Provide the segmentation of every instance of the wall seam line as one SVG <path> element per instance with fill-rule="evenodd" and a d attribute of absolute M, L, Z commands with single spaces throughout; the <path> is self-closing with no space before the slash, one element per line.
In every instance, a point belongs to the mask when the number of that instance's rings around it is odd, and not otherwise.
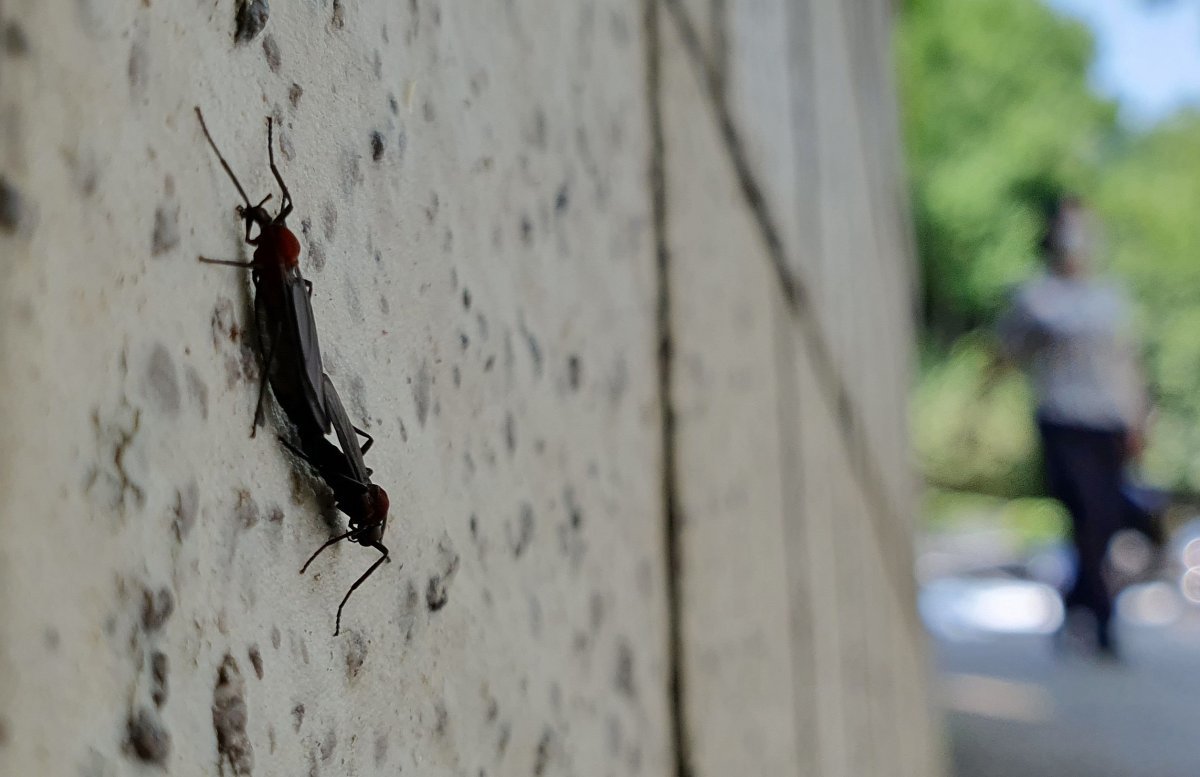
<path fill-rule="evenodd" d="M 675 777 L 691 777 L 692 759 L 686 727 L 686 708 L 682 598 L 682 568 L 675 419 L 672 391 L 674 383 L 673 343 L 671 321 L 670 255 L 667 232 L 666 156 L 662 109 L 661 73 L 662 53 L 658 0 L 643 0 L 647 107 L 650 136 L 650 155 L 648 169 L 655 251 L 657 384 L 662 446 L 661 479 L 668 628 L 668 701 Z"/>
<path fill-rule="evenodd" d="M 744 199 L 753 216 L 775 272 L 778 285 L 790 314 L 798 323 L 822 393 L 835 414 L 855 477 L 859 480 L 869 507 L 870 523 L 882 547 L 903 547 L 909 540 L 902 531 L 903 521 L 890 507 L 874 462 L 866 448 L 861 419 L 839 370 L 820 321 L 811 304 L 811 291 L 808 283 L 788 270 L 783 244 L 761 187 L 751 168 L 728 106 L 717 89 L 720 79 L 705 56 L 696 29 L 679 0 L 662 0 L 673 20 L 687 53 L 698 71 L 726 150 L 734 167 Z M 890 553 L 884 556 L 893 583 L 907 585 L 904 581 L 911 578 L 912 571 Z M 906 620 L 915 628 L 915 619 L 911 615 Z"/>

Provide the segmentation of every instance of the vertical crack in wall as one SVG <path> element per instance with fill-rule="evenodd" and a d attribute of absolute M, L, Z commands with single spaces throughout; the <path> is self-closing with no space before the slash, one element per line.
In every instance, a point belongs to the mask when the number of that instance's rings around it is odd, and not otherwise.
<path fill-rule="evenodd" d="M 767 248 L 775 270 L 778 283 L 790 311 L 795 314 L 808 308 L 808 289 L 788 270 L 782 241 L 756 176 L 754 175 L 722 90 L 723 77 L 705 54 L 697 31 L 682 6 L 682 0 L 662 0 L 673 19 L 687 54 L 701 74 L 702 87 L 708 96 L 725 147 L 733 164 L 740 188 Z"/>
<path fill-rule="evenodd" d="M 806 774 L 805 766 L 817 766 L 802 745 L 815 728 L 812 715 L 819 703 L 813 680 L 818 669 L 813 651 L 799 650 L 796 645 L 812 645 L 813 612 L 811 587 L 805 582 L 809 569 L 791 561 L 790 553 L 804 548 L 808 516 L 803 507 L 806 481 L 801 443 L 801 399 L 793 334 L 793 323 L 785 307 L 772 303 L 771 310 L 772 330 L 776 370 L 776 415 L 778 422 L 781 500 L 784 509 L 781 548 L 786 585 L 785 598 L 789 622 L 786 632 L 787 651 L 791 664 L 792 691 L 791 702 L 795 735 L 792 739 L 795 763 Z"/>
<path fill-rule="evenodd" d="M 711 70 L 714 80 L 712 86 L 714 92 L 721 95 L 723 100 L 726 93 L 730 46 L 726 21 L 728 14 L 727 4 L 728 0 L 709 0 L 709 19 L 711 46 L 710 59 L 712 64 Z"/>
<path fill-rule="evenodd" d="M 671 319 L 670 257 L 667 232 L 666 170 L 665 143 L 661 99 L 661 49 L 658 0 L 643 0 L 647 112 L 649 121 L 650 149 L 648 172 L 652 206 L 657 294 L 656 322 L 658 389 L 662 449 L 661 480 L 668 617 L 669 712 L 675 777 L 688 777 L 692 774 L 690 749 L 686 727 L 682 594 L 681 546 L 674 405 L 672 400 L 673 378 L 673 345 Z"/>
<path fill-rule="evenodd" d="M 779 288 L 792 318 L 797 320 L 821 392 L 835 416 L 853 473 L 869 506 L 870 524 L 882 548 L 900 548 L 911 541 L 903 529 L 906 523 L 891 507 L 876 462 L 867 449 L 867 439 L 861 416 L 837 367 L 829 339 L 811 302 L 811 289 L 807 282 L 788 268 L 786 254 L 776 223 L 757 177 L 753 171 L 722 89 L 723 80 L 705 53 L 696 29 L 679 0 L 662 0 L 673 21 L 687 53 L 700 78 L 746 203 L 755 221 L 774 270 Z M 884 562 L 893 584 L 900 585 L 911 579 L 912 571 L 902 554 L 883 553 Z M 919 629 L 914 613 L 905 610 L 905 619 L 911 629 Z"/>

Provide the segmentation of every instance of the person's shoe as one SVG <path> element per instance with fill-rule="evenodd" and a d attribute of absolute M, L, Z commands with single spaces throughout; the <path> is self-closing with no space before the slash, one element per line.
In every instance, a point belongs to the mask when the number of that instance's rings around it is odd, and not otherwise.
<path fill-rule="evenodd" d="M 1065 613 L 1062 623 L 1052 636 L 1052 643 L 1054 651 L 1061 659 L 1073 654 L 1080 654 L 1087 655 L 1093 652 L 1093 626 L 1090 614 L 1077 607 L 1071 607 Z"/>
<path fill-rule="evenodd" d="M 1123 663 L 1123 658 L 1118 646 L 1111 621 L 1097 623 L 1097 636 L 1096 657 L 1104 662 L 1113 663 Z"/>

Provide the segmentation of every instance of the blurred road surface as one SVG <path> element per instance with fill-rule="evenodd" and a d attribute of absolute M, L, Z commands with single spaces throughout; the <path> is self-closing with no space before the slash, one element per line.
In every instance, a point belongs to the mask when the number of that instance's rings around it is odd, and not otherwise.
<path fill-rule="evenodd" d="M 1042 634 L 947 635 L 934 629 L 933 645 L 940 674 L 938 692 L 943 706 L 956 777 L 1198 777 L 1200 766 L 1200 617 L 1190 610 L 1166 626 L 1122 624 L 1123 664 L 1100 663 L 1080 653 L 1056 654 L 1049 637 Z"/>

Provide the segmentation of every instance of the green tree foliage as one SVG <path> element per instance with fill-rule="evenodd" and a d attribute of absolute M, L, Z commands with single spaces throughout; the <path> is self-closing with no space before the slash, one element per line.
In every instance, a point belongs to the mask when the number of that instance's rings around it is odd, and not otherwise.
<path fill-rule="evenodd" d="M 1107 229 L 1107 262 L 1128 282 L 1138 301 L 1150 380 L 1160 412 L 1145 460 L 1147 473 L 1157 484 L 1200 493 L 1200 256 L 1200 116 L 1185 115 L 1136 136 L 1120 129 L 1114 106 L 1091 93 L 1086 79 L 1094 48 L 1085 27 L 1057 15 L 1038 0 L 908 0 L 899 16 L 896 43 L 907 153 L 922 270 L 926 333 L 920 382 L 914 402 L 914 440 L 928 479 L 943 487 L 1009 496 L 1038 494 L 1041 484 L 1028 390 L 1017 377 L 998 368 L 986 333 L 1012 285 L 1036 271 L 1042 202 L 1060 190 L 1076 191 L 1095 204 Z"/>
<path fill-rule="evenodd" d="M 980 493 L 1009 498 L 1040 495 L 1043 489 L 1028 386 L 1019 374 L 995 361 L 986 337 L 976 334 L 960 337 L 950 351 L 935 358 L 922 371 L 922 379 L 914 396 L 913 444 L 930 486 L 956 491 Z"/>
<path fill-rule="evenodd" d="M 1093 46 L 1085 27 L 1057 16 L 1037 0 L 910 0 L 901 12 L 896 42 L 906 144 L 923 275 L 924 312 L 932 333 L 947 339 L 990 319 L 1002 303 L 1007 288 L 1031 272 L 1040 228 L 1040 206 L 1047 196 L 1060 189 L 1090 189 L 1097 160 L 1115 125 L 1115 107 L 1089 92 L 1085 79 Z"/>
<path fill-rule="evenodd" d="M 1156 480 L 1185 491 L 1200 492 L 1200 255 L 1200 115 L 1185 114 L 1145 134 L 1133 137 L 1104 166 L 1093 199 L 1107 228 L 1112 267 L 1128 280 L 1141 304 L 1142 330 L 1146 341 L 1147 365 L 1159 414 L 1146 459 L 1147 470 Z"/>

